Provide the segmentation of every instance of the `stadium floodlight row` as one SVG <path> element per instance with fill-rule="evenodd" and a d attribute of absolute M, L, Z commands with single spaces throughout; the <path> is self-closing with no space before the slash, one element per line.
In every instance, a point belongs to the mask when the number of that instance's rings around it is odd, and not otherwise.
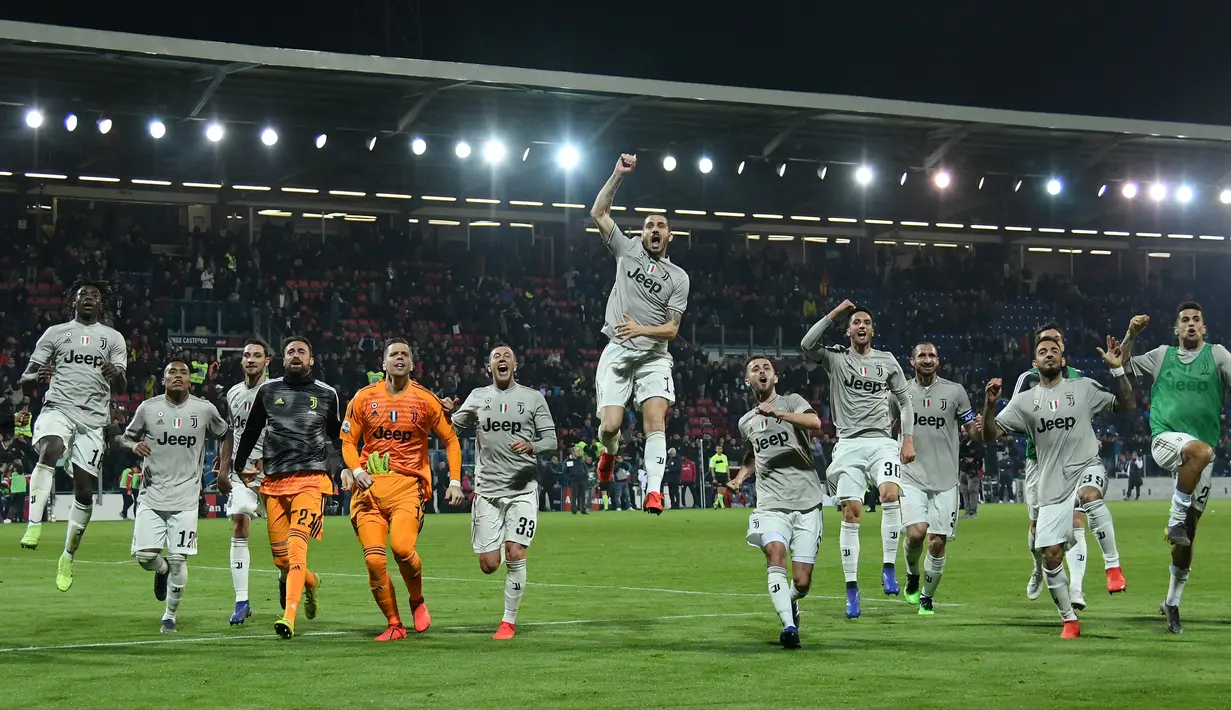
<path fill-rule="evenodd" d="M 1191 184 L 1182 184 L 1173 188 L 1164 182 L 1156 181 L 1148 184 L 1146 194 L 1151 201 L 1159 202 L 1171 198 L 1183 205 L 1195 200 L 1197 192 Z M 481 149 L 482 160 L 493 167 L 504 163 L 509 153 L 508 147 L 501 139 L 487 138 Z M 556 148 L 555 161 L 562 170 L 573 170 L 580 162 L 580 152 L 575 146 L 565 143 Z M 867 187 L 874 183 L 877 173 L 869 164 L 851 165 L 850 176 L 857 185 Z M 953 173 L 949 169 L 937 168 L 928 171 L 935 189 L 947 191 L 954 183 Z M 28 108 L 24 114 L 25 125 L 37 131 L 46 125 L 45 113 L 37 108 Z M 212 121 L 205 124 L 203 133 L 207 140 L 216 143 L 225 139 L 226 129 L 223 123 Z M 1064 191 L 1064 183 L 1059 177 L 1045 176 L 1040 182 L 1045 192 L 1054 197 Z M 1134 199 L 1141 193 L 1138 181 L 1125 180 L 1118 182 L 1118 192 L 1125 199 Z M 279 133 L 271 125 L 260 128 L 259 138 L 264 145 L 271 148 L 279 143 Z M 147 130 L 153 139 L 160 140 L 167 136 L 167 126 L 159 119 L 150 119 Z M 409 142 L 411 152 L 418 157 L 427 153 L 429 144 L 423 136 L 414 136 Z M 459 160 L 469 159 L 473 153 L 470 143 L 463 139 L 455 143 L 453 152 Z M 715 166 L 713 158 L 703 154 L 697 160 L 697 170 L 703 174 L 710 174 Z M 665 152 L 661 159 L 662 169 L 667 172 L 675 171 L 679 162 L 673 153 Z M 113 130 L 114 120 L 101 116 L 96 122 L 99 133 L 106 134 Z M 80 124 L 76 113 L 68 113 L 64 120 L 65 129 L 73 133 Z M 1218 186 L 1218 200 L 1223 204 L 1231 204 L 1231 188 Z M 319 133 L 312 141 L 317 149 L 324 149 L 328 143 L 328 133 Z M 775 172 L 780 178 L 785 175 L 788 162 L 778 162 Z M 817 170 L 818 179 L 827 178 L 829 165 L 822 164 Z M 375 148 L 378 136 L 369 136 L 364 143 L 369 151 Z M 1108 193 L 1110 184 L 1101 184 L 1096 195 L 1101 198 Z M 1019 191 L 1026 180 L 1019 178 L 1013 182 L 1013 192 Z M 899 180 L 899 185 L 906 185 L 911 171 L 904 171 Z M 521 154 L 521 161 L 527 161 L 533 147 L 526 147 Z M 741 160 L 735 168 L 737 174 L 743 174 L 747 162 Z M 979 190 L 983 190 L 985 179 L 981 177 L 976 183 Z"/>
<path fill-rule="evenodd" d="M 1197 240 L 1212 242 L 1227 241 L 1227 235 L 1183 232 L 1077 228 L 1054 226 L 1005 225 L 921 220 L 895 220 L 846 216 L 786 215 L 777 213 L 695 209 L 658 206 L 635 206 L 630 209 L 637 213 L 661 213 L 686 218 L 717 218 L 730 221 L 764 220 L 767 227 L 777 225 L 788 231 L 795 222 L 797 227 L 822 223 L 834 225 L 865 225 L 870 228 L 899 229 L 935 229 L 975 233 L 1007 233 L 1096 237 Z M 282 186 L 277 188 L 267 185 L 197 181 L 182 181 L 178 186 L 194 190 L 220 190 L 227 188 L 248 199 L 276 192 L 305 198 L 324 197 L 351 199 L 371 198 L 382 201 L 411 202 L 416 196 L 399 192 L 371 192 L 343 189 L 327 189 L 299 186 Z M 580 211 L 589 209 L 586 204 L 545 200 L 502 199 L 491 197 L 463 197 L 424 194 L 417 196 L 421 203 L 505 206 L 525 210 L 550 206 L 557 209 Z M 150 178 L 131 178 L 127 180 L 112 176 L 78 175 L 75 180 L 84 183 L 111 185 L 127 182 L 131 185 L 152 188 L 175 188 L 173 181 Z M 54 182 L 71 180 L 69 174 L 50 171 L 21 173 L 27 179 Z M 263 216 L 292 217 L 292 208 L 271 204 L 259 212 Z M 313 218 L 344 218 L 351 213 L 323 212 L 305 213 Z M 362 219 L 350 221 L 374 221 L 377 217 L 370 215 L 356 215 Z M 628 212 L 630 207 L 612 206 L 614 212 Z M 0 171 L 0 177 L 14 177 L 13 171 Z M 499 226 L 489 220 L 477 226 Z"/>

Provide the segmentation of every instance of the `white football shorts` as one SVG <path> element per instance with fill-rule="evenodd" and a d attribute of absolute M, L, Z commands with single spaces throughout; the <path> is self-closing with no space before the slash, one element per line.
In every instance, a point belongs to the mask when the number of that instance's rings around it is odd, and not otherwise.
<path fill-rule="evenodd" d="M 102 430 L 95 430 L 79 425 L 57 409 L 44 408 L 34 422 L 32 433 L 33 439 L 31 443 L 35 445 L 42 439 L 49 436 L 55 436 L 62 440 L 69 455 L 70 464 L 80 467 L 95 478 L 99 477 L 102 458 L 105 451 L 104 434 Z"/>
<path fill-rule="evenodd" d="M 862 500 L 869 485 L 879 486 L 885 483 L 901 484 L 900 445 L 896 440 L 882 437 L 869 437 L 841 440 L 835 445 L 831 462 L 827 469 L 827 480 L 833 481 L 834 499 L 840 503 L 847 500 Z"/>
<path fill-rule="evenodd" d="M 232 485 L 231 492 L 227 497 L 226 512 L 227 517 L 239 515 L 245 515 L 251 518 L 259 517 L 263 508 L 263 502 L 256 488 L 260 484 L 254 481 L 251 485 L 242 482 L 238 476 L 233 473 L 228 477 Z"/>
<path fill-rule="evenodd" d="M 1040 550 L 1056 545 L 1062 545 L 1066 551 L 1076 543 L 1073 522 L 1074 501 L 1067 500 L 1060 503 L 1040 506 L 1036 523 L 1035 540 L 1035 549 Z"/>
<path fill-rule="evenodd" d="M 498 498 L 489 498 L 479 495 L 475 496 L 472 511 L 472 549 L 477 555 L 499 550 L 505 541 L 512 541 L 526 547 L 530 546 L 536 531 L 538 508 L 538 489 L 536 485 L 530 490 L 514 496 Z"/>
<path fill-rule="evenodd" d="M 611 341 L 603 350 L 597 367 L 595 380 L 596 386 L 597 413 L 601 414 L 604 407 L 615 406 L 626 408 L 631 400 L 639 411 L 645 400 L 656 397 L 665 398 L 670 405 L 675 403 L 674 385 L 672 369 L 673 359 L 670 354 L 628 349 Z"/>
<path fill-rule="evenodd" d="M 807 564 L 814 564 L 818 554 L 822 531 L 822 513 L 819 507 L 809 511 L 786 511 L 756 510 L 750 516 L 746 539 L 749 545 L 762 549 L 770 543 L 775 541 L 783 543 L 790 552 L 792 561 Z"/>
<path fill-rule="evenodd" d="M 1154 437 L 1151 443 L 1151 454 L 1156 463 L 1162 468 L 1173 474 L 1178 471 L 1182 463 L 1182 449 L 1187 443 L 1196 439 L 1188 434 L 1176 432 L 1166 432 Z M 1191 507 L 1199 511 L 1204 511 L 1209 498 L 1212 483 L 1213 461 L 1201 472 L 1198 484 L 1193 493 Z"/>
<path fill-rule="evenodd" d="M 930 492 L 903 482 L 901 496 L 902 524 L 908 526 L 923 523 L 927 524 L 929 534 L 944 536 L 952 541 L 956 536 L 956 526 L 959 501 L 958 485 L 946 491 Z"/>
<path fill-rule="evenodd" d="M 141 550 L 161 550 L 165 547 L 169 554 L 181 554 L 187 556 L 197 555 L 198 509 L 174 512 L 159 512 L 140 505 L 134 518 L 134 527 L 131 550 L 134 555 Z"/>

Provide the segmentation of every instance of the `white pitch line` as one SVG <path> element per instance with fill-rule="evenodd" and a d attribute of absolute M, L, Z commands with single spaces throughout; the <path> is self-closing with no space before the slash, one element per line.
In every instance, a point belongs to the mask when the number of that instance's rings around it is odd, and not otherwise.
<path fill-rule="evenodd" d="M 160 645 L 262 639 L 274 640 L 274 634 L 247 634 L 247 635 L 159 639 L 55 645 L 0 648 L 0 654 L 14 653 Z M 673 615 L 643 618 L 605 619 L 583 619 L 529 622 L 523 622 L 518 626 L 529 627 L 605 624 L 652 621 L 666 621 L 708 618 L 726 618 L 760 616 L 769 616 L 770 612 L 758 612 Z M 491 624 L 442 627 L 433 627 L 438 631 L 460 631 L 491 630 Z M 305 632 L 299 637 L 363 635 L 356 631 L 334 631 L 330 632 Z"/>
<path fill-rule="evenodd" d="M 661 593 L 683 595 L 756 598 L 763 598 L 765 594 L 715 591 L 685 590 L 666 588 L 623 586 L 617 585 L 596 585 L 540 582 L 527 582 L 526 586 L 537 587 Z M 467 578 L 428 576 L 424 575 L 424 579 L 429 581 L 450 582 L 474 584 L 487 584 L 487 580 Z M 860 601 L 867 603 L 908 604 L 905 600 L 897 599 L 864 598 Z M 110 565 L 133 564 L 127 561 L 111 561 L 77 560 L 77 564 L 87 564 Z M 329 577 L 346 577 L 368 579 L 366 574 L 334 572 L 322 574 Z M 805 598 L 823 600 L 846 600 L 845 596 L 810 594 Z M 197 566 L 193 565 L 190 569 L 224 572 L 231 572 L 230 567 Z M 934 606 L 947 607 L 966 607 L 965 603 L 935 602 Z M 276 574 L 277 570 L 250 568 L 251 572 L 270 574 Z M 30 558 L 5 557 L 0 559 L 14 561 L 29 560 Z M 40 561 L 52 563 L 56 561 L 36 558 Z"/>

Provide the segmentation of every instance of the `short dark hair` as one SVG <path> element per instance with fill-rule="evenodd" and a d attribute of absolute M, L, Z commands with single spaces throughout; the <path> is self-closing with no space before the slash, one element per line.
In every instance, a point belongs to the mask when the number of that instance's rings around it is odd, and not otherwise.
<path fill-rule="evenodd" d="M 1045 323 L 1036 329 L 1034 334 L 1037 342 L 1041 334 L 1049 330 L 1055 330 L 1063 336 L 1063 331 L 1057 323 L 1050 321 Z"/>
<path fill-rule="evenodd" d="M 313 348 L 311 343 L 304 335 L 292 334 L 284 338 L 281 345 L 281 349 L 284 355 L 289 345 L 295 342 L 300 342 L 307 346 L 310 355 L 313 355 Z"/>
<path fill-rule="evenodd" d="M 745 373 L 754 361 L 761 360 L 765 360 L 769 362 L 772 367 L 774 364 L 772 359 L 767 356 L 761 355 L 754 355 L 746 359 L 744 366 Z"/>
<path fill-rule="evenodd" d="M 857 314 L 862 313 L 866 314 L 870 319 L 873 314 L 869 308 L 857 306 L 850 313 L 848 317 L 848 321 L 854 318 Z"/>
<path fill-rule="evenodd" d="M 79 275 L 71 285 L 68 291 L 67 295 L 70 301 L 74 301 L 75 307 L 75 300 L 80 290 L 85 287 L 95 287 L 100 293 L 102 310 L 106 310 L 109 301 L 111 296 L 111 285 L 109 281 L 98 279 L 91 279 L 83 275 Z"/>
<path fill-rule="evenodd" d="M 1176 312 L 1176 318 L 1178 319 L 1181 313 L 1186 310 L 1195 310 L 1203 314 L 1203 309 L 1199 303 L 1192 301 L 1186 301 L 1179 305 Z"/>
<path fill-rule="evenodd" d="M 413 358 L 413 349 L 407 339 L 400 337 L 394 337 L 386 340 L 384 351 L 387 354 L 391 345 L 398 344 L 406 345 L 408 349 L 411 349 Z"/>
<path fill-rule="evenodd" d="M 191 373 L 192 369 L 191 365 L 192 359 L 184 353 L 177 353 L 168 358 L 163 370 L 164 374 L 171 365 L 175 363 L 182 363 Z"/>
<path fill-rule="evenodd" d="M 1034 345 L 1035 352 L 1041 344 L 1045 342 L 1050 342 L 1055 343 L 1058 347 L 1062 347 L 1061 343 L 1059 339 L 1053 336 L 1040 336 L 1036 341 Z"/>
<path fill-rule="evenodd" d="M 246 339 L 245 344 L 244 342 L 245 347 L 249 345 L 256 345 L 262 348 L 267 358 L 271 356 L 271 351 L 270 347 L 266 341 L 258 336 L 253 336 Z"/>
<path fill-rule="evenodd" d="M 646 219 L 657 216 L 661 217 L 667 222 L 668 230 L 670 232 L 670 221 L 666 214 L 659 212 L 647 214 L 643 221 L 643 226 Z"/>
<path fill-rule="evenodd" d="M 917 357 L 916 356 L 919 348 L 925 345 L 931 346 L 939 353 L 937 346 L 933 343 L 929 341 L 921 341 L 915 345 L 912 349 L 911 354 L 911 358 Z"/>
<path fill-rule="evenodd" d="M 516 351 L 510 344 L 503 342 L 498 342 L 490 348 L 489 353 L 489 360 L 491 355 L 496 349 L 503 348 L 508 348 L 513 355 L 515 360 L 517 358 Z"/>

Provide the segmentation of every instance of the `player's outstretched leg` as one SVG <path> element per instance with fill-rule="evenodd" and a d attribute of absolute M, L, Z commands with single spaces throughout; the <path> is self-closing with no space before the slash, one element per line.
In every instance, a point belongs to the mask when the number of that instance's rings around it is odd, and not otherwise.
<path fill-rule="evenodd" d="M 920 583 L 921 577 L 919 564 L 924 549 L 927 527 L 927 523 L 917 523 L 909 526 L 906 531 L 906 538 L 903 546 L 906 563 L 907 575 L 907 582 L 904 597 L 911 605 L 918 605 L 920 596 Z"/>
<path fill-rule="evenodd" d="M 1080 625 L 1076 614 L 1072 606 L 1069 594 L 1069 584 L 1063 562 L 1064 547 L 1060 545 L 1054 545 L 1044 549 L 1044 572 L 1048 588 L 1058 611 L 1064 623 L 1061 638 L 1077 638 L 1080 633 Z"/>
<path fill-rule="evenodd" d="M 251 615 L 251 608 L 249 600 L 249 572 L 251 564 L 251 558 L 249 546 L 250 518 L 246 510 L 247 498 L 255 499 L 255 494 L 237 478 L 232 480 L 232 495 L 228 497 L 228 507 L 233 513 L 230 517 L 232 525 L 232 534 L 230 542 L 230 564 L 233 586 L 235 593 L 235 606 L 229 621 L 230 625 L 242 625 Z M 246 508 L 243 512 L 235 512 L 241 504 Z M 238 500 L 242 495 L 244 499 L 242 503 Z"/>
<path fill-rule="evenodd" d="M 381 642 L 406 639 L 406 630 L 400 617 L 395 591 L 388 571 L 386 545 L 389 529 L 387 522 L 377 511 L 365 508 L 356 511 L 355 528 L 362 548 L 369 579 L 369 586 L 374 599 L 387 621 L 387 629 L 374 640 Z"/>
<path fill-rule="evenodd" d="M 847 618 L 853 619 L 861 616 L 861 600 L 858 582 L 858 562 L 860 550 L 859 531 L 862 512 L 862 500 L 845 500 L 843 504 L 843 521 L 841 525 L 839 538 L 846 589 L 846 604 L 845 611 Z"/>
<path fill-rule="evenodd" d="M 1028 548 L 1032 556 L 1033 564 L 1032 574 L 1028 582 L 1026 594 L 1028 599 L 1037 600 L 1041 595 L 1045 580 L 1043 569 L 1043 558 L 1042 551 L 1036 547 L 1035 521 L 1031 520 L 1028 532 Z"/>
<path fill-rule="evenodd" d="M 20 542 L 21 548 L 33 550 L 37 549 L 41 535 L 42 521 L 54 487 L 54 463 L 50 465 L 40 462 L 34 468 L 30 478 L 27 528 Z M 58 457 L 63 455 L 64 445 L 60 439 L 50 437 L 44 440 L 49 442 L 40 454 L 44 461 L 53 454 Z"/>
<path fill-rule="evenodd" d="M 161 622 L 161 632 L 166 633 L 178 631 L 176 617 L 188 579 L 187 559 L 183 554 L 172 553 L 167 556 L 166 563 L 170 569 L 167 578 L 166 606 Z"/>
<path fill-rule="evenodd" d="M 930 535 L 928 545 L 928 553 L 924 563 L 924 580 L 922 592 L 919 598 L 919 615 L 933 615 L 933 599 L 942 577 L 946 559 L 945 554 L 947 538 L 941 535 Z"/>
<path fill-rule="evenodd" d="M 1197 524 L 1203 512 L 1193 507 L 1188 513 L 1185 522 L 1189 545 L 1185 546 L 1176 545 L 1172 546 L 1172 561 L 1169 567 L 1169 583 L 1167 595 L 1159 610 L 1166 618 L 1169 633 L 1183 634 L 1183 627 L 1180 617 L 1180 607 L 1182 595 L 1190 574 Z"/>
<path fill-rule="evenodd" d="M 70 513 L 67 527 L 64 551 L 58 563 L 56 586 L 62 592 L 67 592 L 73 584 L 73 561 L 83 536 L 92 516 L 94 488 L 94 477 L 74 464 L 74 505 Z"/>
<path fill-rule="evenodd" d="M 1065 556 L 1070 582 L 1070 598 L 1073 606 L 1078 612 L 1087 608 L 1084 596 L 1084 579 L 1088 557 L 1088 550 L 1085 526 L 1075 524 L 1073 529 L 1074 545 L 1066 551 Z"/>
<path fill-rule="evenodd" d="M 1112 516 L 1101 497 L 1101 492 L 1093 491 L 1092 499 L 1083 499 L 1083 507 L 1088 517 L 1090 526 L 1100 546 L 1104 562 L 1108 594 L 1114 594 L 1126 591 L 1126 582 L 1121 568 Z"/>
<path fill-rule="evenodd" d="M 1194 439 L 1184 444 L 1180 454 L 1182 462 L 1177 472 L 1177 480 L 1166 530 L 1166 537 L 1172 545 L 1186 547 L 1192 544 L 1188 531 L 1187 519 L 1192 505 L 1192 494 L 1199 482 L 1203 471 L 1214 459 L 1213 449 L 1208 444 Z"/>
<path fill-rule="evenodd" d="M 527 562 L 526 557 L 527 548 L 518 543 L 510 541 L 504 544 L 507 571 L 504 598 L 504 611 L 500 626 L 492 638 L 496 640 L 507 640 L 513 638 L 515 634 L 516 617 L 522 600 L 527 577 L 526 566 Z"/>
<path fill-rule="evenodd" d="M 887 595 L 899 595 L 900 587 L 896 575 L 895 567 L 902 524 L 900 497 L 900 487 L 892 482 L 880 485 L 880 495 L 882 503 L 881 528 L 883 556 L 882 579 L 883 592 Z"/>
<path fill-rule="evenodd" d="M 134 556 L 140 566 L 144 569 L 154 573 L 154 596 L 159 601 L 166 601 L 167 597 L 168 579 L 170 569 L 167 559 L 161 555 L 159 550 L 146 549 L 134 551 Z"/>

